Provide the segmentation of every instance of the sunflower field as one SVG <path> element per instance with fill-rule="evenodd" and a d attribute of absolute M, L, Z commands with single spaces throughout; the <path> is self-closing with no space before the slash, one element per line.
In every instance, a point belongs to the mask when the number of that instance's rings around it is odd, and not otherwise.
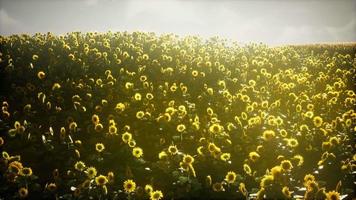
<path fill-rule="evenodd" d="M 356 123 L 355 101 L 356 73 L 356 43 L 294 46 L 290 45 L 275 47 L 253 43 L 243 45 L 217 37 L 206 39 L 196 36 L 180 37 L 174 34 L 158 34 L 147 32 L 122 32 L 90 33 L 73 32 L 61 36 L 50 33 L 45 34 L 0 36 L 0 152 L 0 199 L 242 199 L 350 199 L 355 197 L 356 151 L 355 141 Z"/>

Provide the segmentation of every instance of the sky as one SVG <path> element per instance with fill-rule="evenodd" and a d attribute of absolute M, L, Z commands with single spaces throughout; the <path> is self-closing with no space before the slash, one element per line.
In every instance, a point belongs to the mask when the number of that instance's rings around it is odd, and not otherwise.
<path fill-rule="evenodd" d="M 137 31 L 156 32 L 157 34 L 172 33 L 182 36 L 189 35 L 199 35 L 205 38 L 217 36 L 241 43 L 260 42 L 272 45 L 336 42 L 356 42 L 356 0 L 204 0 L 83 0 L 0 0 L 0 35 L 8 35 L 22 33 L 33 34 L 39 32 L 52 32 L 56 34 L 63 34 L 74 31 L 88 32 L 93 31 L 103 32 L 110 31 Z"/>

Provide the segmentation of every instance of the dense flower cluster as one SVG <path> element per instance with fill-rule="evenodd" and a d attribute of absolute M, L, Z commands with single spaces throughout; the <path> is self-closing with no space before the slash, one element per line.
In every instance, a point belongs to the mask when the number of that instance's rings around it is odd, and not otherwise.
<path fill-rule="evenodd" d="M 242 46 L 216 37 L 206 40 L 193 35 L 182 38 L 172 34 L 158 36 L 153 33 L 133 32 L 83 33 L 75 32 L 60 36 L 46 34 L 1 36 L 0 69 L 1 132 L 0 149 L 2 153 L 0 165 L 0 197 L 9 198 L 56 199 L 193 199 L 243 199 L 247 198 L 290 199 L 294 198 L 319 199 L 339 199 L 342 194 L 353 195 L 353 175 L 356 171 L 355 138 L 356 113 L 354 107 L 356 99 L 355 88 L 355 45 L 322 48 L 285 46 L 272 48 L 262 44 L 250 44 Z"/>

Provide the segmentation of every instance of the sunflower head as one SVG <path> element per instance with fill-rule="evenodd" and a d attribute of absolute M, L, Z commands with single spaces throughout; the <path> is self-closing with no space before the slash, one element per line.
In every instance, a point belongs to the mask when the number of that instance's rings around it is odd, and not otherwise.
<path fill-rule="evenodd" d="M 159 200 L 163 198 L 163 194 L 160 190 L 156 190 L 150 193 L 150 200 Z"/>
<path fill-rule="evenodd" d="M 225 162 L 230 160 L 231 156 L 231 154 L 229 153 L 223 153 L 220 155 L 220 159 L 223 161 L 225 161 Z"/>
<path fill-rule="evenodd" d="M 153 190 L 153 189 L 152 185 L 148 184 L 144 186 L 146 187 L 144 189 L 146 193 L 150 194 Z"/>
<path fill-rule="evenodd" d="M 117 133 L 117 128 L 115 124 L 113 124 L 109 126 L 109 134 L 112 135 L 116 135 Z"/>
<path fill-rule="evenodd" d="M 187 154 L 188 155 L 184 155 L 183 158 L 183 162 L 189 165 L 193 163 L 194 161 L 194 159 L 191 155 Z"/>
<path fill-rule="evenodd" d="M 125 192 L 130 193 L 134 191 L 135 191 L 136 187 L 136 184 L 133 180 L 129 179 L 125 181 L 123 185 L 124 187 Z"/>
<path fill-rule="evenodd" d="M 97 171 L 95 167 L 88 167 L 86 170 L 86 171 L 88 178 L 92 179 L 93 178 L 97 175 Z"/>
<path fill-rule="evenodd" d="M 284 160 L 282 161 L 280 166 L 281 166 L 283 170 L 287 171 L 293 168 L 293 167 L 292 163 L 288 160 Z"/>
<path fill-rule="evenodd" d="M 46 77 L 46 75 L 43 71 L 39 71 L 37 74 L 37 77 L 42 80 Z"/>
<path fill-rule="evenodd" d="M 74 168 L 79 171 L 83 171 L 84 170 L 86 166 L 85 166 L 84 162 L 80 161 L 79 161 L 75 163 Z"/>
<path fill-rule="evenodd" d="M 99 186 L 104 186 L 108 181 L 107 177 L 103 175 L 99 175 L 99 176 L 95 178 L 95 183 Z"/>
<path fill-rule="evenodd" d="M 100 152 L 104 151 L 105 147 L 104 144 L 100 143 L 97 143 L 95 146 L 96 151 L 100 153 Z"/>
<path fill-rule="evenodd" d="M 250 152 L 249 154 L 249 158 L 252 162 L 256 162 L 260 157 L 260 155 L 256 152 Z"/>
<path fill-rule="evenodd" d="M 224 191 L 224 188 L 222 183 L 221 182 L 217 182 L 212 185 L 213 191 L 218 192 Z"/>
<path fill-rule="evenodd" d="M 273 184 L 274 180 L 274 177 L 271 175 L 267 175 L 265 176 L 261 179 L 260 186 L 261 188 L 265 188 L 268 187 Z"/>
<path fill-rule="evenodd" d="M 168 147 L 168 152 L 172 155 L 176 155 L 178 153 L 178 149 L 177 149 L 176 145 L 172 145 Z"/>
<path fill-rule="evenodd" d="M 122 134 L 122 140 L 124 143 L 128 143 L 132 138 L 132 134 L 128 132 L 126 132 Z"/>
<path fill-rule="evenodd" d="M 269 141 L 273 139 L 275 136 L 275 132 L 272 130 L 266 130 L 264 131 L 262 136 L 265 141 Z"/>
<path fill-rule="evenodd" d="M 134 147 L 132 151 L 133 156 L 137 158 L 140 158 L 143 154 L 143 150 L 139 147 Z"/>
<path fill-rule="evenodd" d="M 176 126 L 178 127 L 176 128 L 179 133 L 180 131 L 180 133 L 184 131 L 185 131 L 186 127 L 184 124 L 180 124 Z"/>
<path fill-rule="evenodd" d="M 225 179 L 225 181 L 230 184 L 234 183 L 236 181 L 236 177 L 237 177 L 236 173 L 232 171 L 230 171 L 226 174 Z"/>
<path fill-rule="evenodd" d="M 28 167 L 25 167 L 21 169 L 20 174 L 23 176 L 31 176 L 32 174 L 32 169 Z"/>
<path fill-rule="evenodd" d="M 290 197 L 291 199 L 291 194 L 292 194 L 287 186 L 285 186 L 282 188 L 282 192 L 285 197 L 289 199 Z"/>
<path fill-rule="evenodd" d="M 24 187 L 21 187 L 18 191 L 19 197 L 22 198 L 26 198 L 28 195 L 28 189 Z"/>
<path fill-rule="evenodd" d="M 319 116 L 315 116 L 313 119 L 313 122 L 316 127 L 320 127 L 323 123 L 323 119 Z"/>

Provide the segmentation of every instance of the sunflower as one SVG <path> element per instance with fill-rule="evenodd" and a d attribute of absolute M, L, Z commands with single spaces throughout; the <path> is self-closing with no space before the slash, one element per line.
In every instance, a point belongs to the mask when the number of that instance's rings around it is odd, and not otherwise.
<path fill-rule="evenodd" d="M 46 189 L 51 192 L 53 192 L 57 189 L 57 185 L 54 183 L 50 183 L 46 185 Z"/>
<path fill-rule="evenodd" d="M 291 139 L 287 139 L 287 144 L 288 146 L 293 148 L 297 147 L 299 143 L 298 144 L 298 140 L 294 138 L 289 138 Z"/>
<path fill-rule="evenodd" d="M 331 137 L 329 140 L 330 144 L 333 146 L 337 146 L 340 142 L 340 138 L 336 137 Z"/>
<path fill-rule="evenodd" d="M 222 153 L 220 156 L 220 158 L 221 160 L 226 162 L 226 161 L 230 160 L 231 156 L 231 154 L 229 153 Z"/>
<path fill-rule="evenodd" d="M 214 113 L 213 109 L 210 107 L 208 107 L 207 110 L 207 114 L 210 116 L 212 116 Z"/>
<path fill-rule="evenodd" d="M 150 194 L 153 190 L 153 189 L 152 185 L 148 184 L 144 186 L 146 187 L 144 189 L 146 193 Z"/>
<path fill-rule="evenodd" d="M 39 71 L 37 74 L 37 77 L 42 80 L 46 77 L 46 75 L 43 71 Z"/>
<path fill-rule="evenodd" d="M 222 126 L 216 123 L 212 124 L 209 128 L 209 132 L 215 134 L 221 133 L 222 129 Z"/>
<path fill-rule="evenodd" d="M 224 191 L 224 188 L 221 182 L 217 182 L 212 185 L 213 191 L 218 192 Z"/>
<path fill-rule="evenodd" d="M 142 119 L 144 117 L 145 113 L 142 111 L 138 111 L 136 114 L 136 118 L 138 119 Z"/>
<path fill-rule="evenodd" d="M 194 158 L 190 155 L 188 154 L 183 156 L 183 161 L 184 163 L 189 165 L 193 163 L 194 162 Z"/>
<path fill-rule="evenodd" d="M 237 177 L 236 173 L 232 171 L 230 171 L 226 174 L 225 179 L 225 181 L 230 184 L 234 183 L 236 181 L 236 177 Z"/>
<path fill-rule="evenodd" d="M 210 175 L 207 175 L 205 181 L 205 182 L 207 186 L 211 186 L 212 182 L 212 179 Z"/>
<path fill-rule="evenodd" d="M 246 197 L 247 196 L 247 192 L 245 184 L 241 182 L 239 185 L 239 191 Z"/>
<path fill-rule="evenodd" d="M 137 158 L 140 158 L 143 154 L 143 150 L 139 147 L 134 147 L 132 151 L 132 155 Z"/>
<path fill-rule="evenodd" d="M 134 84 L 130 82 L 126 82 L 125 84 L 125 88 L 128 90 L 133 88 L 134 86 Z"/>
<path fill-rule="evenodd" d="M 91 116 L 93 117 L 91 119 L 93 124 L 95 125 L 99 123 L 100 121 L 99 116 L 95 114 Z"/>
<path fill-rule="evenodd" d="M 207 88 L 207 93 L 212 96 L 214 93 L 214 92 L 213 88 Z"/>
<path fill-rule="evenodd" d="M 130 139 L 128 143 L 129 147 L 131 147 L 132 148 L 136 146 L 136 144 L 135 140 L 131 139 L 131 141 Z"/>
<path fill-rule="evenodd" d="M 285 185 L 282 189 L 282 191 L 283 195 L 287 198 L 291 198 L 291 193 L 288 187 L 286 186 Z"/>
<path fill-rule="evenodd" d="M 203 146 L 199 146 L 196 150 L 199 155 L 202 156 L 204 155 L 204 149 L 203 151 L 204 147 Z"/>
<path fill-rule="evenodd" d="M 302 166 L 304 162 L 304 160 L 303 156 L 299 155 L 295 155 L 292 159 L 294 162 L 295 160 L 297 164 L 295 165 L 299 166 Z"/>
<path fill-rule="evenodd" d="M 26 198 L 28 195 L 28 189 L 24 187 L 21 187 L 18 191 L 19 197 L 22 198 Z"/>
<path fill-rule="evenodd" d="M 273 177 L 274 180 L 280 180 L 282 176 L 282 167 L 278 166 L 276 166 L 271 169 L 271 173 Z"/>
<path fill-rule="evenodd" d="M 248 164 L 244 164 L 243 167 L 244 170 L 246 174 L 250 175 L 251 176 L 252 175 L 252 171 L 249 165 Z"/>
<path fill-rule="evenodd" d="M 111 171 L 109 171 L 107 175 L 108 182 L 111 183 L 114 181 L 114 173 Z"/>
<path fill-rule="evenodd" d="M 147 92 L 146 97 L 148 100 L 152 100 L 154 97 L 152 93 L 148 93 Z"/>
<path fill-rule="evenodd" d="M 75 169 L 79 171 L 83 171 L 84 170 L 86 166 L 85 166 L 84 162 L 80 161 L 77 161 L 74 166 Z"/>
<path fill-rule="evenodd" d="M 97 123 L 96 125 L 95 123 L 95 128 L 94 128 L 96 132 L 101 132 L 103 129 L 103 125 L 101 123 Z"/>
<path fill-rule="evenodd" d="M 10 156 L 6 151 L 3 151 L 2 154 L 2 158 L 6 160 L 7 160 L 11 157 Z"/>
<path fill-rule="evenodd" d="M 128 132 L 126 132 L 122 134 L 122 140 L 124 143 L 128 143 L 132 138 L 132 134 Z"/>
<path fill-rule="evenodd" d="M 311 117 L 312 119 L 314 115 L 313 111 L 308 111 L 303 115 L 306 117 L 311 119 Z"/>
<path fill-rule="evenodd" d="M 176 145 L 172 145 L 168 147 L 168 152 L 172 155 L 176 155 L 178 153 L 178 149 L 177 149 Z"/>
<path fill-rule="evenodd" d="M 272 175 L 266 175 L 261 179 L 260 186 L 261 188 L 265 188 L 273 184 L 274 178 Z"/>
<path fill-rule="evenodd" d="M 8 167 L 8 170 L 13 173 L 18 174 L 21 170 L 23 167 L 22 163 L 18 161 L 14 161 L 10 163 Z M 3 155 L 4 157 L 4 154 Z"/>
<path fill-rule="evenodd" d="M 97 171 L 95 167 L 88 167 L 86 170 L 86 171 L 88 178 L 92 179 L 93 178 L 97 175 Z"/>
<path fill-rule="evenodd" d="M 112 135 L 116 135 L 117 133 L 117 127 L 113 124 L 109 126 L 109 134 Z"/>
<path fill-rule="evenodd" d="M 313 192 L 313 193 L 318 191 L 319 187 L 317 182 L 315 181 L 307 181 L 306 184 L 305 183 L 308 192 Z"/>
<path fill-rule="evenodd" d="M 156 190 L 150 193 L 150 200 L 159 200 L 163 198 L 163 194 L 160 190 Z"/>
<path fill-rule="evenodd" d="M 320 127 L 322 124 L 323 123 L 323 119 L 319 116 L 315 116 L 313 119 L 313 122 L 316 127 Z"/>
<path fill-rule="evenodd" d="M 279 132 L 282 137 L 287 137 L 288 134 L 286 130 L 285 129 L 281 129 L 280 132 Z"/>
<path fill-rule="evenodd" d="M 28 167 L 25 167 L 20 170 L 20 175 L 24 176 L 28 176 L 27 177 L 32 175 L 32 169 Z"/>
<path fill-rule="evenodd" d="M 179 133 L 180 131 L 180 133 L 184 131 L 185 131 L 186 127 L 184 124 L 180 124 L 176 126 L 178 127 L 176 128 Z"/>
<path fill-rule="evenodd" d="M 260 155 L 256 152 L 250 152 L 249 155 L 249 159 L 254 162 L 256 162 L 260 157 Z"/>
<path fill-rule="evenodd" d="M 214 152 L 219 148 L 213 143 L 210 143 L 209 142 L 208 147 L 209 152 L 213 153 Z"/>
<path fill-rule="evenodd" d="M 132 180 L 130 179 L 123 182 L 125 183 L 123 185 L 125 192 L 130 193 L 134 191 L 135 191 L 136 187 L 136 183 Z"/>
<path fill-rule="evenodd" d="M 69 125 L 69 130 L 74 131 L 72 132 L 76 131 L 77 127 L 77 123 L 73 121 L 73 123 L 72 121 Z"/>
<path fill-rule="evenodd" d="M 19 121 L 15 121 L 14 126 L 15 129 L 18 130 L 20 129 L 21 125 Z"/>
<path fill-rule="evenodd" d="M 100 152 L 104 151 L 105 147 L 104 144 L 100 143 L 97 143 L 95 146 L 96 151 L 100 153 Z"/>
<path fill-rule="evenodd" d="M 193 77 L 197 77 L 199 74 L 200 73 L 196 70 L 194 70 L 191 72 Z"/>
<path fill-rule="evenodd" d="M 140 93 L 135 93 L 134 98 L 136 101 L 141 101 L 142 97 Z"/>
<path fill-rule="evenodd" d="M 266 130 L 263 132 L 263 136 L 262 136 L 265 141 L 269 141 L 275 137 L 275 132 L 272 130 Z"/>
<path fill-rule="evenodd" d="M 124 111 L 126 107 L 125 104 L 121 103 L 120 103 L 116 104 L 116 105 L 114 109 L 117 113 L 123 112 Z"/>
<path fill-rule="evenodd" d="M 266 100 L 264 101 L 262 101 L 261 106 L 263 108 L 267 108 L 268 106 L 268 101 Z"/>
<path fill-rule="evenodd" d="M 107 177 L 103 175 L 100 175 L 96 177 L 95 180 L 96 185 L 100 186 L 104 186 L 108 181 Z"/>
<path fill-rule="evenodd" d="M 305 185 L 308 181 L 315 181 L 315 179 L 314 175 L 310 174 L 306 174 L 304 177 L 304 181 Z"/>
<path fill-rule="evenodd" d="M 39 56 L 35 54 L 32 56 L 32 58 L 34 61 L 38 60 Z"/>
<path fill-rule="evenodd" d="M 283 160 L 280 165 L 281 166 L 283 170 L 287 171 L 293 168 L 293 167 L 292 163 L 288 160 Z"/>

